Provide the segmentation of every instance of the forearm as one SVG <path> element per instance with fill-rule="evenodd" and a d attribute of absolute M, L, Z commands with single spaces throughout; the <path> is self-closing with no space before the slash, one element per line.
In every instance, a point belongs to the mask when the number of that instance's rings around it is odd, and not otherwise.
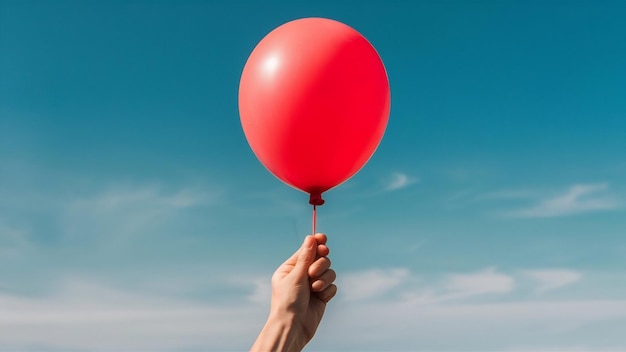
<path fill-rule="evenodd" d="M 251 352 L 298 352 L 302 350 L 306 344 L 306 339 L 301 332 L 296 330 L 292 319 L 286 317 L 282 317 L 274 315 L 270 315 L 265 325 L 250 351 Z"/>

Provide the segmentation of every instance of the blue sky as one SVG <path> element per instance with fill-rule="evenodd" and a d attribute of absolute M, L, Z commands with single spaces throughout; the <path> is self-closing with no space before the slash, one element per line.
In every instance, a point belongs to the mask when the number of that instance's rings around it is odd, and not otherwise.
<path fill-rule="evenodd" d="M 27 351 L 224 351 L 248 349 L 262 325 L 268 309 L 269 275 L 291 253 L 311 227 L 308 197 L 274 179 L 254 157 L 241 130 L 237 108 L 238 81 L 246 59 L 258 41 L 272 29 L 294 18 L 320 16 L 339 20 L 357 29 L 372 42 L 385 62 L 393 94 L 389 126 L 377 152 L 363 170 L 344 185 L 325 194 L 326 204 L 319 209 L 318 229 L 328 234 L 339 292 L 308 351 L 626 351 L 626 73 L 626 3 L 619 1 L 390 1 L 382 2 L 53 1 L 0 1 L 0 349 Z"/>

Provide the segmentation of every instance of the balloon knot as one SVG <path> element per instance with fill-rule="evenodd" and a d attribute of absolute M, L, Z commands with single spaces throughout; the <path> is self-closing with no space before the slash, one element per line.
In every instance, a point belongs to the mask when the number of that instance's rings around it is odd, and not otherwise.
<path fill-rule="evenodd" d="M 323 205 L 326 202 L 322 199 L 321 194 L 311 194 L 310 197 L 309 203 L 312 205 L 319 206 Z"/>

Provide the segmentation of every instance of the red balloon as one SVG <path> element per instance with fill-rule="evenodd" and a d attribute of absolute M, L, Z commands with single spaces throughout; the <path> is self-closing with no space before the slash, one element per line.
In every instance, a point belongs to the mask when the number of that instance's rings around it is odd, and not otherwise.
<path fill-rule="evenodd" d="M 252 150 L 264 166 L 274 175 L 289 185 L 311 194 L 311 203 L 322 204 L 321 193 L 341 184 L 359 171 L 366 163 L 379 145 L 387 125 L 390 108 L 390 91 L 387 75 L 382 60 L 368 40 L 351 27 L 333 20 L 321 18 L 306 18 L 289 22 L 275 29 L 260 41 L 249 57 L 242 73 L 239 90 L 239 108 L 242 127 Z"/>

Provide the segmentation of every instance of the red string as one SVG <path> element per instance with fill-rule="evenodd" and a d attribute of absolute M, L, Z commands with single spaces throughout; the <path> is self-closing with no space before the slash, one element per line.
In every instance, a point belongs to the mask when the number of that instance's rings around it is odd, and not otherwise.
<path fill-rule="evenodd" d="M 309 201 L 309 204 L 313 205 L 312 226 L 312 228 L 313 236 L 316 232 L 316 206 L 319 205 L 323 205 L 324 201 L 321 196 L 321 193 L 311 193 Z"/>
<path fill-rule="evenodd" d="M 314 235 L 316 232 L 316 205 L 313 205 L 312 223 L 312 234 Z"/>

